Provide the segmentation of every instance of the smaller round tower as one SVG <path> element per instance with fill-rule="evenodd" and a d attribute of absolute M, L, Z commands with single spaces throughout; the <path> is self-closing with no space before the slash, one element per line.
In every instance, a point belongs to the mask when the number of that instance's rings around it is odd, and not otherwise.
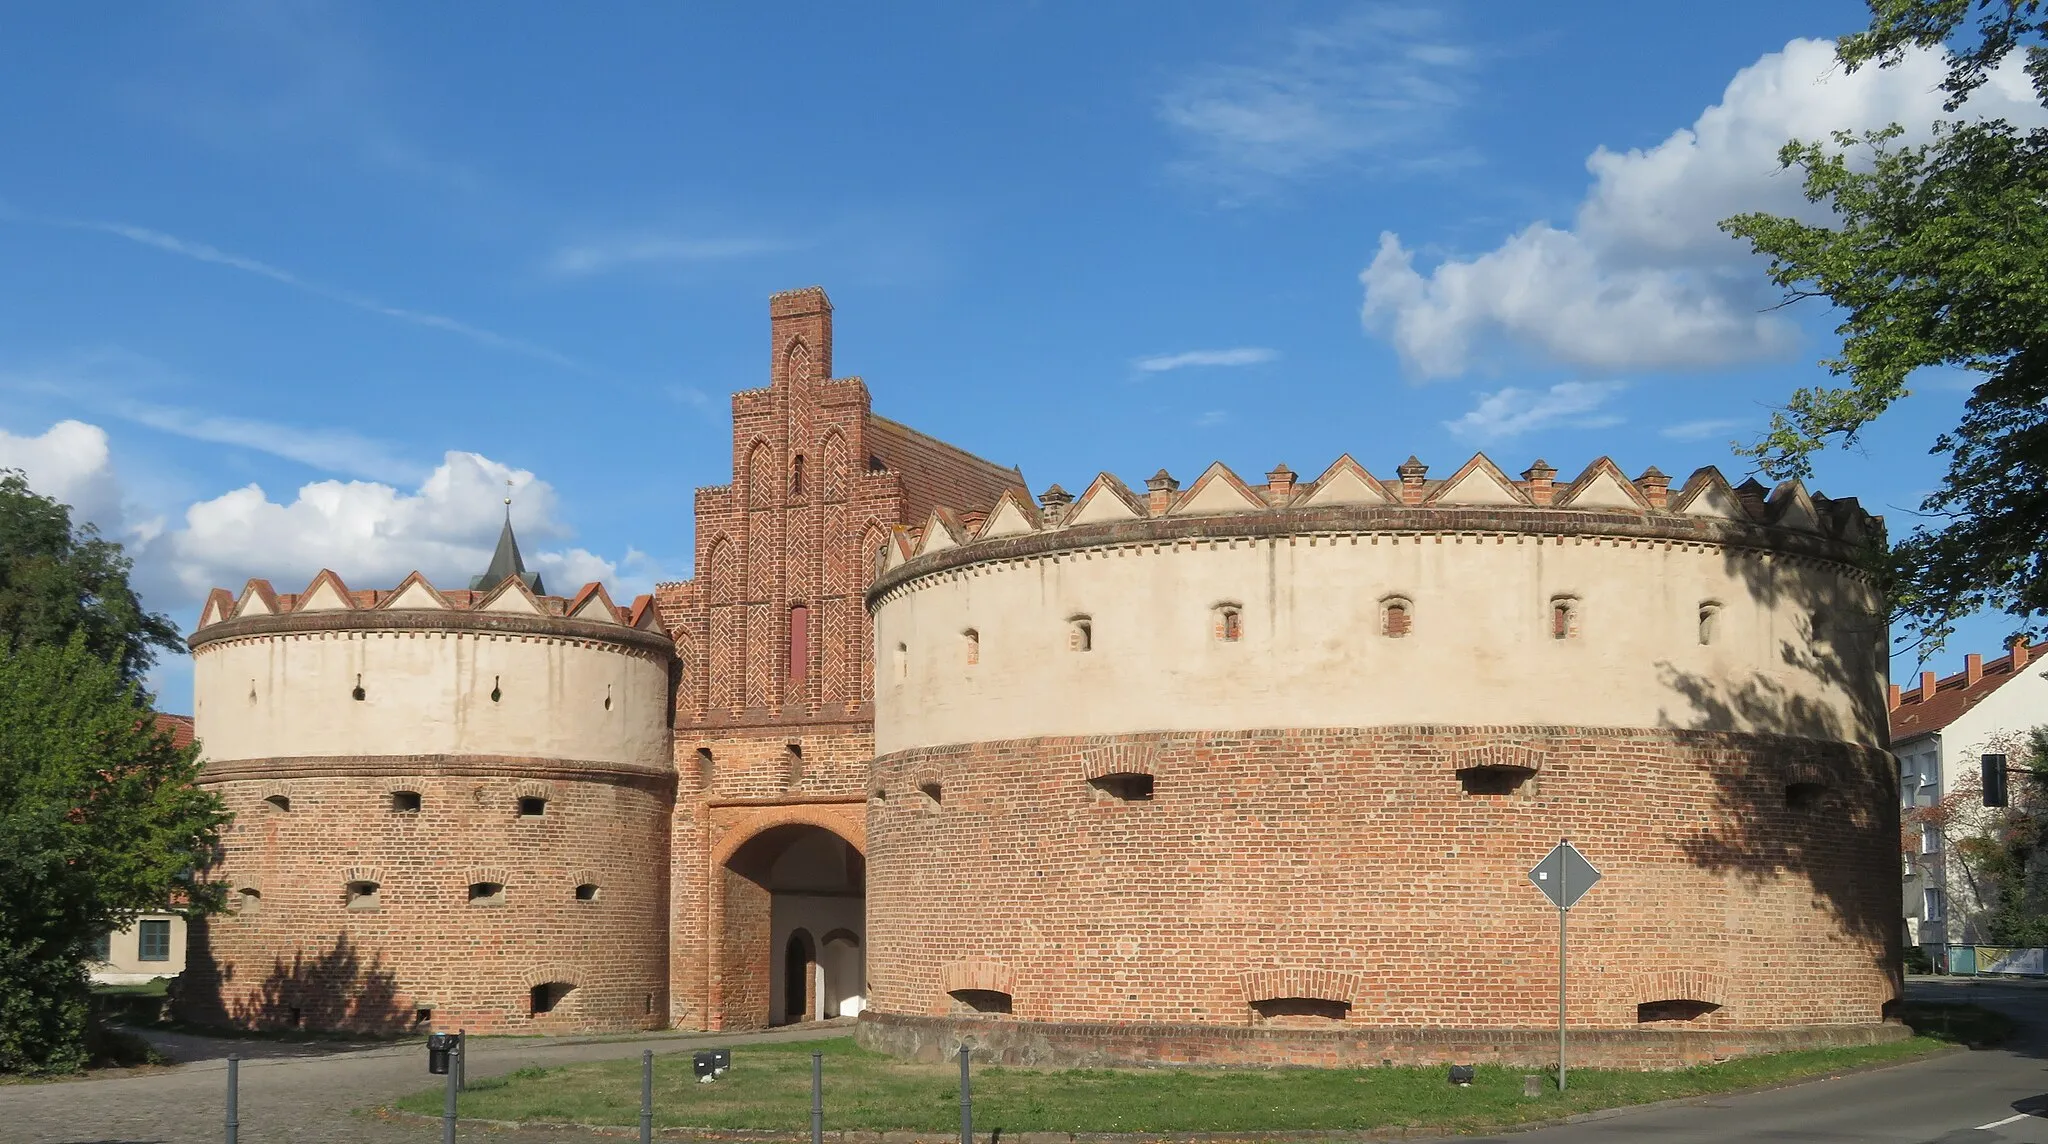
<path fill-rule="evenodd" d="M 508 521 L 489 569 L 465 590 L 442 591 L 415 572 L 391 590 L 352 591 L 327 569 L 296 595 L 252 579 L 238 597 L 216 588 L 188 642 L 195 656 L 195 721 L 205 760 L 203 779 L 235 815 L 213 875 L 228 881 L 231 911 L 195 925 L 179 1007 L 204 1023 L 381 1031 L 428 1027 L 490 1032 L 622 1030 L 666 1025 L 668 839 L 674 792 L 668 713 L 673 646 L 647 597 L 617 608 L 597 582 L 568 597 L 547 595 L 538 575 L 525 570 Z"/>

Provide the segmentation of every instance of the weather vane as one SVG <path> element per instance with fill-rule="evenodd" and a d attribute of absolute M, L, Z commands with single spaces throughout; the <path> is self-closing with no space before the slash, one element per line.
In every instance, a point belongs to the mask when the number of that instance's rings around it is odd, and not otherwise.
<path fill-rule="evenodd" d="M 507 488 L 507 494 L 504 498 L 504 504 L 506 508 L 507 519 L 509 520 L 509 510 L 512 503 L 512 498 L 511 494 L 514 484 L 513 480 L 509 478 L 504 482 Z"/>

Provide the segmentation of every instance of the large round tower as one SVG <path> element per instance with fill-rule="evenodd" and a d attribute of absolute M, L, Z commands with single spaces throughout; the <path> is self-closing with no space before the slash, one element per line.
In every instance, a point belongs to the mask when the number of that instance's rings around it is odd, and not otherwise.
<path fill-rule="evenodd" d="M 672 646 L 647 599 L 616 608 L 597 583 L 568 598 L 545 595 L 537 575 L 523 571 L 508 525 L 491 570 L 464 591 L 439 591 L 416 573 L 390 591 L 352 591 L 326 570 L 295 596 L 253 580 L 238 598 L 217 589 L 193 637 L 196 727 L 206 758 L 203 780 L 235 814 L 216 875 L 229 883 L 232 912 L 195 926 L 179 1004 L 196 1019 L 242 1025 L 377 1030 L 428 1027 L 499 1032 L 615 1030 L 667 1025 L 667 861 L 674 783 L 668 723 Z"/>
<path fill-rule="evenodd" d="M 888 546 L 869 598 L 876 636 L 876 744 L 868 819 L 869 1006 L 860 1023 L 865 1042 L 914 1055 L 947 1051 L 963 1037 L 1011 1061 L 1373 1064 L 1385 1059 L 1543 1061 L 1555 1053 L 1559 918 L 1527 873 L 1561 838 L 1570 837 L 1605 877 L 1572 912 L 1570 991 L 1575 1060 L 1662 1067 L 1723 1055 L 1903 1035 L 1884 1019 L 1897 992 L 1897 807 L 1884 739 L 1885 617 L 1857 556 L 1879 525 L 1852 502 L 1727 482 L 1707 468 L 1676 489 L 1654 469 L 1631 481 L 1604 458 L 1567 483 L 1541 462 L 1514 481 L 1481 456 L 1439 481 L 1413 460 L 1385 483 L 1345 458 L 1308 484 L 1281 468 L 1253 486 L 1217 465 L 1184 491 L 1163 471 L 1138 495 L 1105 474 L 1077 500 L 1053 488 L 1040 507 L 1009 497 L 982 520 L 942 512 Z"/>

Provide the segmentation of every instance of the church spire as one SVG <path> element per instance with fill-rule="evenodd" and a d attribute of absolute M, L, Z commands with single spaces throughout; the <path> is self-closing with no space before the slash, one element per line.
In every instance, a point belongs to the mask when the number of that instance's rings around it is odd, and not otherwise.
<path fill-rule="evenodd" d="M 482 575 L 471 579 L 471 591 L 492 591 L 509 579 L 521 579 L 537 596 L 545 593 L 538 572 L 528 572 L 522 560 L 510 518 L 511 499 L 509 491 L 513 481 L 507 480 L 508 494 L 504 499 L 505 519 L 497 545 L 488 567 Z"/>

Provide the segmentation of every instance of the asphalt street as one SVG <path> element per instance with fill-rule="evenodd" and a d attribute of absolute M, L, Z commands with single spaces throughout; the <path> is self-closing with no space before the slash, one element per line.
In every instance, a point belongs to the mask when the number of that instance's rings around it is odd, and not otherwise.
<path fill-rule="evenodd" d="M 1723 1144 L 1730 1141 L 1793 1142 L 1864 1142 L 1868 1144 L 2048 1144 L 2048 983 L 1985 981 L 1955 978 L 1915 978 L 1907 989 L 1914 999 L 1967 1001 L 2004 1012 L 2023 1022 L 2023 1031 L 2003 1048 L 1950 1054 L 1931 1060 L 1766 1092 L 1611 1112 L 1568 1125 L 1483 1139 L 1506 1144 L 1617 1144 L 1650 1140 L 1663 1144 Z"/>

